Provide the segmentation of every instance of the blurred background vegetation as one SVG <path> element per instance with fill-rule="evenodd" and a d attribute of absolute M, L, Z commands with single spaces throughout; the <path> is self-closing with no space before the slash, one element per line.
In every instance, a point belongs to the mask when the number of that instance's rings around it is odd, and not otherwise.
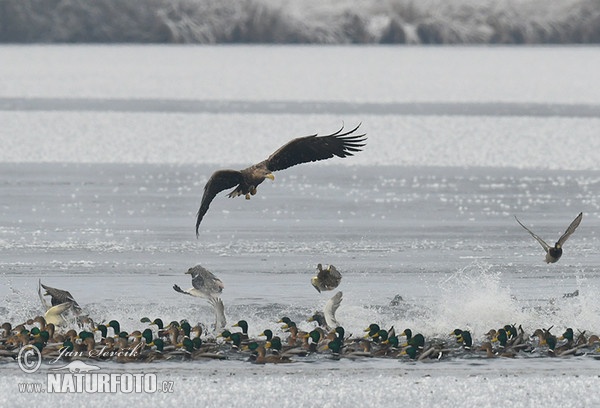
<path fill-rule="evenodd" d="M 581 44 L 600 43 L 600 0 L 281 0 L 0 0 L 0 43 L 238 43 L 401 44 Z"/>

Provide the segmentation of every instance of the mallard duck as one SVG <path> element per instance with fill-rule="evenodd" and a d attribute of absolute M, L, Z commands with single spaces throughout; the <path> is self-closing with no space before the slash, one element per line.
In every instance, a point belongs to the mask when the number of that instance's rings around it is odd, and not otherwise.
<path fill-rule="evenodd" d="M 507 347 L 508 339 L 508 335 L 505 329 L 503 328 L 502 328 L 497 331 L 496 335 L 492 340 L 492 342 L 498 342 L 502 348 L 506 348 Z"/>
<path fill-rule="evenodd" d="M 183 347 L 186 352 L 189 353 L 189 357 L 192 359 L 217 359 L 222 360 L 227 358 L 224 354 L 220 353 L 211 352 L 204 348 L 201 339 L 197 338 L 193 340 L 186 336 L 179 347 Z"/>
<path fill-rule="evenodd" d="M 399 354 L 400 356 L 407 355 L 409 358 L 414 360 L 418 358 L 418 357 L 421 352 L 417 347 L 411 346 L 406 346 Z"/>
<path fill-rule="evenodd" d="M 173 288 L 176 292 L 197 297 L 201 297 L 209 299 L 220 296 L 224 288 L 223 282 L 212 273 L 200 265 L 196 265 L 188 270 L 185 274 L 190 274 L 192 278 L 192 285 L 193 287 L 183 291 L 177 284 L 173 285 Z"/>
<path fill-rule="evenodd" d="M 269 329 L 265 329 L 264 331 L 259 334 L 259 336 L 262 336 L 266 337 L 266 341 L 267 341 L 271 340 L 273 336 L 273 332 Z"/>
<path fill-rule="evenodd" d="M 2 331 L 2 337 L 0 337 L 0 339 L 3 338 L 5 339 L 8 338 L 12 331 L 12 324 L 9 322 L 4 322 L 1 327 Z"/>
<path fill-rule="evenodd" d="M 307 351 L 304 349 L 296 345 L 283 346 L 282 342 L 280 337 L 274 336 L 271 340 L 266 342 L 264 347 L 268 350 L 273 350 L 274 354 L 279 354 L 287 356 L 303 356 L 307 355 Z"/>
<path fill-rule="evenodd" d="M 265 346 L 261 345 L 256 342 L 253 342 L 246 346 L 249 350 L 255 354 L 255 357 L 251 361 L 256 364 L 270 364 L 289 363 L 294 362 L 287 356 L 277 354 L 273 354 L 267 355 Z"/>
<path fill-rule="evenodd" d="M 41 284 L 41 279 L 38 282 L 38 294 L 43 307 L 46 311 L 46 315 L 49 315 L 53 324 L 60 325 L 56 323 L 59 322 L 61 326 L 66 324 L 67 317 L 71 318 L 81 326 L 89 325 L 93 327 L 93 322 L 88 316 L 84 314 L 82 309 L 69 292 L 61 289 L 54 288 Z M 43 296 L 50 296 L 50 302 L 48 302 Z M 47 291 L 42 295 L 42 288 L 43 288 Z M 64 305 L 69 303 L 69 306 Z"/>
<path fill-rule="evenodd" d="M 280 319 L 279 319 L 277 323 L 284 323 L 284 324 L 283 328 L 287 328 L 287 324 L 288 326 L 291 321 L 292 323 L 292 321 L 289 317 L 285 316 Z"/>
<path fill-rule="evenodd" d="M 339 271 L 332 265 L 328 265 L 326 269 L 323 269 L 322 264 L 319 263 L 317 266 L 318 274 L 311 278 L 311 283 L 314 288 L 320 293 L 323 291 L 329 291 L 334 289 L 338 287 L 341 281 L 342 277 Z"/>
<path fill-rule="evenodd" d="M 425 345 L 425 340 L 424 336 L 420 333 L 418 333 L 408 339 L 408 337 L 407 336 L 407 341 L 404 346 L 411 346 L 417 349 L 418 350 L 423 350 Z"/>
<path fill-rule="evenodd" d="M 180 323 L 179 327 L 184 336 L 191 337 L 191 326 L 188 321 L 184 321 Z"/>
<path fill-rule="evenodd" d="M 371 337 L 375 343 L 385 343 L 388 339 L 388 334 L 387 330 L 383 329 L 380 329 L 379 331 L 372 336 Z"/>
<path fill-rule="evenodd" d="M 327 328 L 327 326 L 324 314 L 320 311 L 316 311 L 309 319 L 306 320 L 309 322 L 316 322 L 318 326 L 322 327 Z"/>
<path fill-rule="evenodd" d="M 574 332 L 572 328 L 567 328 L 563 334 L 563 335 L 559 337 L 559 340 L 568 340 L 559 347 L 553 347 L 555 355 L 560 356 L 564 356 L 574 354 L 576 354 L 579 349 L 585 347 L 588 345 L 586 341 L 581 341 L 575 342 L 574 336 Z M 584 337 L 582 333 L 579 337 Z"/>
<path fill-rule="evenodd" d="M 412 331 L 411 329 L 407 328 L 400 335 L 401 337 L 404 336 L 406 337 L 406 342 L 401 346 L 404 347 L 410 345 L 419 349 L 422 350 L 424 346 L 425 341 L 423 335 L 419 333 L 413 336 Z"/>
<path fill-rule="evenodd" d="M 145 345 L 148 346 L 153 342 L 153 336 L 154 338 L 153 332 L 150 328 L 146 328 L 141 334 L 141 338 L 144 339 Z"/>
<path fill-rule="evenodd" d="M 533 238 L 536 239 L 546 252 L 545 262 L 550 263 L 554 263 L 558 261 L 561 257 L 563 252 L 562 247 L 565 242 L 576 229 L 579 225 L 582 219 L 583 214 L 581 211 L 578 216 L 574 219 L 565 232 L 558 240 L 553 247 L 549 246 L 546 242 L 533 232 L 522 224 L 516 216 L 515 217 L 516 221 L 527 231 L 528 231 Z"/>
<path fill-rule="evenodd" d="M 143 360 L 147 362 L 152 362 L 158 360 L 163 360 L 167 359 L 167 355 L 164 353 L 164 349 L 165 345 L 163 339 L 157 338 L 147 344 L 150 347 L 155 347 L 143 354 Z"/>
<path fill-rule="evenodd" d="M 113 330 L 113 337 L 118 337 L 121 332 L 120 325 L 120 323 L 116 320 L 111 320 L 107 325 L 107 329 L 110 328 L 114 329 Z"/>
<path fill-rule="evenodd" d="M 302 347 L 312 353 L 317 352 L 321 341 L 324 337 L 323 331 L 316 328 L 310 332 L 305 335 Z"/>
<path fill-rule="evenodd" d="M 469 331 L 459 329 L 455 329 L 451 334 L 452 336 L 452 334 L 456 337 L 456 341 L 461 344 L 464 349 L 467 350 L 471 350 L 472 344 L 472 337 Z"/>
<path fill-rule="evenodd" d="M 242 340 L 248 340 L 248 324 L 246 320 L 240 320 L 231 327 L 239 327 L 242 331 Z"/>
<path fill-rule="evenodd" d="M 485 351 L 486 351 L 486 357 L 490 358 L 501 357 L 512 358 L 516 355 L 513 351 L 509 350 L 505 350 L 498 352 L 494 352 L 492 345 L 490 342 L 485 342 L 480 346 L 480 350 Z"/>
<path fill-rule="evenodd" d="M 554 336 L 550 336 L 546 338 L 546 343 L 548 346 L 548 355 L 553 356 L 559 356 L 563 355 L 570 354 L 569 352 L 572 348 L 568 342 L 557 347 L 557 338 Z"/>
<path fill-rule="evenodd" d="M 233 348 L 238 350 L 242 347 L 242 342 L 244 341 L 242 333 L 238 332 L 234 332 L 236 333 L 230 333 L 230 334 L 226 339 L 226 341 L 229 341 L 232 345 Z"/>
<path fill-rule="evenodd" d="M 198 337 L 198 339 L 202 335 L 204 330 L 202 326 L 203 325 L 198 324 L 191 328 L 190 332 L 190 336 L 192 339 Z"/>
<path fill-rule="evenodd" d="M 344 349 L 346 346 L 342 340 L 337 337 L 336 338 L 328 342 L 324 347 L 325 350 L 330 350 L 332 353 L 332 357 L 335 359 L 339 359 L 344 353 Z"/>
<path fill-rule="evenodd" d="M 98 324 L 94 329 L 93 328 L 94 332 L 100 332 L 100 343 L 104 344 L 106 341 L 108 330 L 107 326 L 103 324 Z"/>
<path fill-rule="evenodd" d="M 371 338 L 377 335 L 380 330 L 380 326 L 378 324 L 372 323 L 363 331 L 367 333 L 365 336 L 365 337 L 369 337 Z"/>
<path fill-rule="evenodd" d="M 301 345 L 302 343 L 302 339 L 307 333 L 299 330 L 295 323 L 288 328 L 289 335 L 287 339 L 287 345 L 290 347 L 296 347 Z"/>

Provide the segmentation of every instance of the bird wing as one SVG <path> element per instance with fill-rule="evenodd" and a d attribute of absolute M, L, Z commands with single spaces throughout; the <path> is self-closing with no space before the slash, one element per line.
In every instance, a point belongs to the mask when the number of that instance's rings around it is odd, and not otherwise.
<path fill-rule="evenodd" d="M 42 289 L 41 278 L 38 282 L 38 294 L 43 307 L 44 307 L 45 311 L 46 311 L 52 307 L 52 305 L 43 297 L 42 293 Z"/>
<path fill-rule="evenodd" d="M 205 291 L 205 278 L 202 273 L 198 273 L 192 280 L 192 285 L 195 289 L 203 291 Z"/>
<path fill-rule="evenodd" d="M 192 296 L 194 296 L 188 291 L 186 291 L 182 289 L 176 284 L 174 284 L 173 287 L 174 290 L 179 293 L 186 294 Z"/>
<path fill-rule="evenodd" d="M 63 315 L 64 311 L 65 312 L 74 306 L 74 302 L 66 302 L 52 307 L 46 311 L 45 316 L 47 323 L 52 323 L 56 325 L 63 325 L 66 321 Z"/>
<path fill-rule="evenodd" d="M 521 223 L 517 217 L 515 215 L 515 218 L 520 225 L 527 231 L 530 233 L 533 238 L 537 240 L 547 253 L 549 251 L 550 247 L 546 242 Z"/>
<path fill-rule="evenodd" d="M 208 210 L 211 202 L 218 193 L 226 189 L 237 186 L 242 180 L 242 175 L 239 171 L 233 170 L 218 170 L 212 174 L 205 186 L 201 204 L 197 214 L 196 229 L 196 235 L 198 236 L 198 232 L 199 226 L 204 216 Z"/>
<path fill-rule="evenodd" d="M 47 294 L 51 296 L 51 300 L 52 306 L 56 306 L 68 302 L 72 302 L 74 307 L 79 308 L 78 303 L 74 299 L 72 295 L 67 291 L 50 287 L 40 283 L 40 285 L 46 290 Z"/>
<path fill-rule="evenodd" d="M 221 332 L 225 328 L 226 324 L 226 319 L 224 311 L 224 305 L 222 299 L 218 297 L 211 296 L 208 300 L 213 307 L 215 312 L 215 332 Z"/>
<path fill-rule="evenodd" d="M 335 286 L 338 286 L 341 281 L 342 278 L 341 274 L 333 265 L 329 265 L 329 277 L 332 282 Z"/>
<path fill-rule="evenodd" d="M 356 135 L 352 135 L 360 126 L 360 124 L 348 132 L 342 133 L 343 126 L 336 132 L 329 135 L 319 136 L 317 134 L 294 139 L 284 145 L 272 154 L 266 161 L 266 165 L 269 171 L 275 171 L 282 170 L 303 163 L 311 162 L 328 159 L 337 156 L 341 158 L 351 156 L 356 152 L 361 151 L 361 147 L 365 145 L 364 141 L 366 140 L 365 134 Z"/>
<path fill-rule="evenodd" d="M 335 314 L 341 303 L 343 294 L 340 290 L 336 294 L 329 299 L 324 308 L 324 314 L 327 325 L 332 328 L 339 326 L 339 324 L 336 319 Z"/>
<path fill-rule="evenodd" d="M 223 282 L 212 273 L 203 267 L 199 265 L 194 268 L 198 270 L 197 276 L 192 280 L 192 284 L 195 288 L 211 294 L 216 294 L 221 293 L 224 287 Z"/>
<path fill-rule="evenodd" d="M 579 214 L 573 221 L 569 226 L 565 232 L 559 239 L 557 243 L 562 246 L 562 245 L 569 237 L 575 230 L 579 225 L 582 219 L 583 214 L 581 211 Z"/>
<path fill-rule="evenodd" d="M 317 276 L 320 282 L 321 286 L 327 290 L 332 290 L 336 288 L 340 284 L 341 280 L 341 275 L 333 265 L 329 265 L 327 268 L 320 270 Z"/>

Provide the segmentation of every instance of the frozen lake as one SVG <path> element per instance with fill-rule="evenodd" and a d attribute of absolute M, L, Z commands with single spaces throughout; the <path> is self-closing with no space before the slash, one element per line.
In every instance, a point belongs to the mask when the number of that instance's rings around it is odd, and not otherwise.
<path fill-rule="evenodd" d="M 229 324 L 246 318 L 251 337 L 268 328 L 279 330 L 277 320 L 286 314 L 306 330 L 314 325 L 304 321 L 333 294 L 318 294 L 309 284 L 317 263 L 334 264 L 342 273 L 343 301 L 336 316 L 347 332 L 359 335 L 369 323 L 417 330 L 429 338 L 446 338 L 454 328 L 468 328 L 479 343 L 488 330 L 517 322 L 528 332 L 552 326 L 557 336 L 567 328 L 600 334 L 599 288 L 600 163 L 600 55 L 595 48 L 414 47 L 314 47 L 0 46 L 0 73 L 0 319 L 16 323 L 41 313 L 36 281 L 69 290 L 97 322 L 118 319 L 127 331 L 142 327 L 141 316 L 212 324 L 212 312 L 205 301 L 177 295 L 171 285 L 190 286 L 186 270 L 199 262 L 225 281 L 223 299 Z M 454 359 L 427 364 L 392 360 L 299 362 L 285 367 L 257 367 L 241 361 L 139 365 L 102 364 L 105 372 L 150 371 L 175 382 L 175 394 L 151 401 L 163 405 L 187 401 L 189 392 L 207 406 L 236 403 L 318 406 L 352 405 L 358 398 L 386 403 L 401 400 L 419 406 L 465 403 L 489 406 L 504 402 L 527 407 L 532 401 L 593 406 L 600 403 L 598 361 L 590 355 L 570 358 L 518 358 L 514 360 Z M 294 167 L 263 183 L 251 201 L 217 195 L 195 238 L 194 223 L 204 185 L 213 170 L 223 167 L 242 168 L 263 159 L 292 137 L 335 131 L 343 123 L 349 128 L 360 122 L 369 139 L 365 150 L 350 158 Z M 545 265 L 543 249 L 514 221 L 514 214 L 549 242 L 557 239 L 580 210 L 584 213 L 583 223 L 565 245 L 563 257 L 557 264 Z M 15 395 L 18 382 L 33 381 L 13 364 L 0 364 L 2 395 Z M 120 395 L 120 404 L 146 401 L 150 395 Z M 115 395 L 93 395 L 95 404 L 116 403 Z M 76 405 L 87 395 L 66 395 L 65 401 Z M 398 293 L 405 301 L 398 307 L 389 304 Z M 17 401 L 33 401 L 31 394 L 16 394 Z M 580 296 L 563 298 L 577 289 Z"/>

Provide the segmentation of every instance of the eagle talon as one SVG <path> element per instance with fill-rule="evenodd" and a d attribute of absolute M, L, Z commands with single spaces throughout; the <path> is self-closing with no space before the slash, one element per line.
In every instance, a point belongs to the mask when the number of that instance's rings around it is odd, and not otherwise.
<path fill-rule="evenodd" d="M 246 200 L 250 200 L 251 197 L 250 194 L 246 194 L 245 197 Z"/>

